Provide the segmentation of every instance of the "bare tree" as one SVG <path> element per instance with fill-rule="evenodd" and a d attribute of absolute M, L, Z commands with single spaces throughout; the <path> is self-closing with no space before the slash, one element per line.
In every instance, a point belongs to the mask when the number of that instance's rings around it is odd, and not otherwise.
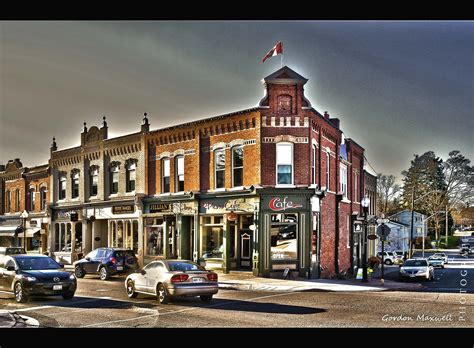
<path fill-rule="evenodd" d="M 377 214 L 385 214 L 397 207 L 397 195 L 401 190 L 400 185 L 396 184 L 395 181 L 396 179 L 394 175 L 385 175 L 380 172 L 377 176 Z"/>

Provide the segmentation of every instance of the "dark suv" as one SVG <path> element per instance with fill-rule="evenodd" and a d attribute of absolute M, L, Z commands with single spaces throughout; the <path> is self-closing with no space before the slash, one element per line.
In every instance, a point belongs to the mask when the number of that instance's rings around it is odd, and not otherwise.
<path fill-rule="evenodd" d="M 77 278 L 82 278 L 87 274 L 99 274 L 101 280 L 106 280 L 110 278 L 110 276 L 120 274 L 128 274 L 134 272 L 138 267 L 138 261 L 133 251 L 133 250 L 114 248 L 98 248 L 89 253 L 82 259 L 74 262 L 74 270 Z"/>

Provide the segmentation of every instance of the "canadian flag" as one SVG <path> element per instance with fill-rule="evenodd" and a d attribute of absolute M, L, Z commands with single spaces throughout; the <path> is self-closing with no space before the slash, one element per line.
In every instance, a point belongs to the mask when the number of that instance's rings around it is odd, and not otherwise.
<path fill-rule="evenodd" d="M 273 56 L 275 56 L 279 54 L 282 54 L 283 52 L 282 42 L 280 41 L 278 41 L 276 45 L 263 57 L 262 62 L 263 64 L 265 61 L 265 60 Z"/>

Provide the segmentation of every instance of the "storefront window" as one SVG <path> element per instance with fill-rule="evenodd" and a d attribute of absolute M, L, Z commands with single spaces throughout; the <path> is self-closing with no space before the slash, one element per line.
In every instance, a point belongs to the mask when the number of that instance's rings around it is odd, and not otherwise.
<path fill-rule="evenodd" d="M 135 254 L 139 253 L 138 252 L 138 221 L 134 221 L 132 222 L 133 238 L 133 245 L 132 247 Z"/>
<path fill-rule="evenodd" d="M 121 248 L 123 247 L 124 229 L 124 224 L 122 221 L 118 221 L 117 224 L 117 229 L 116 240 L 114 244 L 115 246 Z"/>
<path fill-rule="evenodd" d="M 132 249 L 132 245 L 133 239 L 131 225 L 130 221 L 126 221 L 125 224 L 125 246 L 123 246 L 127 249 Z"/>
<path fill-rule="evenodd" d="M 145 236 L 147 245 L 146 250 L 146 256 L 163 256 L 164 252 L 164 239 L 163 226 L 147 226 L 145 229 Z"/>
<path fill-rule="evenodd" d="M 271 260 L 296 260 L 298 257 L 298 214 L 272 214 L 271 219 Z"/>
<path fill-rule="evenodd" d="M 204 252 L 203 255 L 204 258 L 223 258 L 224 245 L 223 244 L 223 227 L 218 227 L 204 226 L 203 229 L 203 233 L 202 240 Z"/>

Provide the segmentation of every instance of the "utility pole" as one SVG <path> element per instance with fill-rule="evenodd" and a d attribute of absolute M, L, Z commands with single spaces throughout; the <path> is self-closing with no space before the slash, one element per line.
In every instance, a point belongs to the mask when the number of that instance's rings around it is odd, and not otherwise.
<path fill-rule="evenodd" d="M 413 182 L 412 190 L 411 215 L 411 229 L 410 233 L 409 250 L 409 258 L 413 257 L 412 256 L 413 250 L 413 242 L 414 222 L 414 213 L 415 193 L 415 186 Z"/>
<path fill-rule="evenodd" d="M 446 220 L 445 224 L 446 240 L 445 238 L 446 242 L 446 249 L 448 249 L 448 205 L 446 205 Z"/>

